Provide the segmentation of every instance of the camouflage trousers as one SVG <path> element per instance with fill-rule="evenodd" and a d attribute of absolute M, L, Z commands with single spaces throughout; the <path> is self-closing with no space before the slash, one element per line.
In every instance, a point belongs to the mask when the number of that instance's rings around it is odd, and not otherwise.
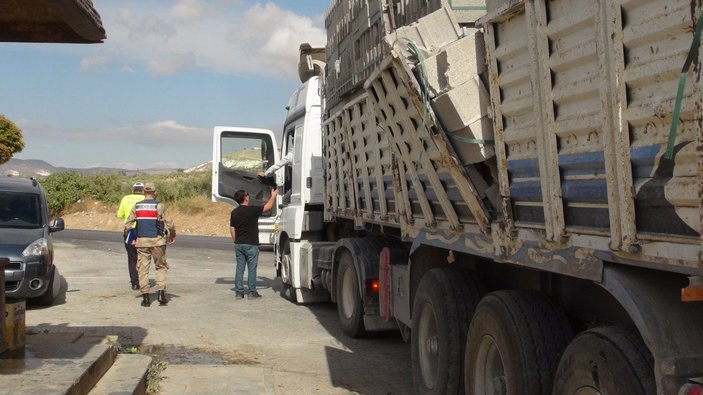
<path fill-rule="evenodd" d="M 157 290 L 165 290 L 166 282 L 166 274 L 169 268 L 169 267 L 166 261 L 166 245 L 161 246 L 147 247 L 138 247 L 137 250 L 138 257 L 137 268 L 139 275 L 139 283 L 141 294 L 149 293 L 150 289 L 149 282 L 149 270 L 151 261 L 153 258 L 156 274 L 156 284 Z"/>

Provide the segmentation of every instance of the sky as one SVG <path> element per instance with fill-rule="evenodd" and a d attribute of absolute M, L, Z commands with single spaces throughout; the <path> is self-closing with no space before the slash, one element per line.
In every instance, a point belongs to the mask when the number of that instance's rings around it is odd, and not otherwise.
<path fill-rule="evenodd" d="M 325 45 L 324 15 L 330 0 L 92 0 L 101 17 L 107 37 L 101 44 L 54 44 L 0 43 L 0 113 L 13 122 L 22 130 L 26 148 L 14 158 L 43 160 L 54 166 L 81 168 L 105 166 L 134 170 L 149 168 L 188 168 L 212 160 L 212 130 L 216 126 L 238 126 L 271 129 L 280 137 L 289 97 L 300 83 L 297 74 L 298 46 L 303 42 Z"/>

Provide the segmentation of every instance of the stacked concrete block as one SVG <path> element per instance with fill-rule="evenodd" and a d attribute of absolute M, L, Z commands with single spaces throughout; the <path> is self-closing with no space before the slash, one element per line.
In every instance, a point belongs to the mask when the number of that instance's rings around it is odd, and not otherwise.
<path fill-rule="evenodd" d="M 493 144 L 493 130 L 491 121 L 487 114 L 490 104 L 490 99 L 488 91 L 479 77 L 475 76 L 468 81 L 438 96 L 432 100 L 432 107 L 457 154 L 462 164 L 467 165 L 481 162 L 495 155 Z M 469 140 L 478 140 L 473 143 Z"/>
<path fill-rule="evenodd" d="M 462 38 L 445 46 L 436 54 L 424 59 L 424 65 L 428 79 L 427 86 L 431 97 L 435 97 L 461 85 L 486 71 L 485 62 L 485 48 L 482 33 L 474 29 L 466 29 Z"/>
<path fill-rule="evenodd" d="M 408 26 L 401 27 L 385 37 L 384 40 L 389 48 L 395 47 L 406 48 L 408 40 L 413 43 L 428 55 L 431 56 L 439 52 L 442 47 L 457 40 L 462 34 L 462 30 L 459 26 L 452 12 L 449 9 L 443 8 L 426 16 Z M 408 52 L 403 54 L 408 57 Z"/>
<path fill-rule="evenodd" d="M 395 48 L 415 70 L 414 76 L 423 89 L 427 89 L 431 100 L 431 105 L 443 129 L 447 134 L 462 165 L 468 165 L 484 161 L 494 156 L 492 124 L 487 114 L 490 103 L 488 91 L 479 77 L 486 72 L 485 59 L 485 47 L 482 33 L 473 28 L 460 28 L 452 10 L 443 8 L 420 19 L 409 26 L 398 29 L 384 39 L 388 45 L 395 44 Z M 408 47 L 407 41 L 413 42 L 423 54 L 424 76 L 419 70 L 419 61 Z"/>

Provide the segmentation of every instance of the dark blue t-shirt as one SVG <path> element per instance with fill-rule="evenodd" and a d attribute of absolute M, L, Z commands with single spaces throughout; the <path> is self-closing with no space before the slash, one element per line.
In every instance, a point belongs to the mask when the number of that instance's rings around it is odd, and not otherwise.
<path fill-rule="evenodd" d="M 235 228 L 235 244 L 259 245 L 259 233 L 258 220 L 263 212 L 263 206 L 241 205 L 231 211 L 230 226 Z"/>

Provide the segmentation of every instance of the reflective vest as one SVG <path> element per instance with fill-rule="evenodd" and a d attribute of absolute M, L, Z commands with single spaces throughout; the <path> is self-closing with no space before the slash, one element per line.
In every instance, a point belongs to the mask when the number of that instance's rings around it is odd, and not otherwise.
<path fill-rule="evenodd" d="M 157 212 L 158 201 L 154 199 L 150 199 L 146 200 L 143 200 L 135 204 L 135 210 L 137 237 L 155 237 L 159 236 L 157 230 L 158 210 Z"/>

